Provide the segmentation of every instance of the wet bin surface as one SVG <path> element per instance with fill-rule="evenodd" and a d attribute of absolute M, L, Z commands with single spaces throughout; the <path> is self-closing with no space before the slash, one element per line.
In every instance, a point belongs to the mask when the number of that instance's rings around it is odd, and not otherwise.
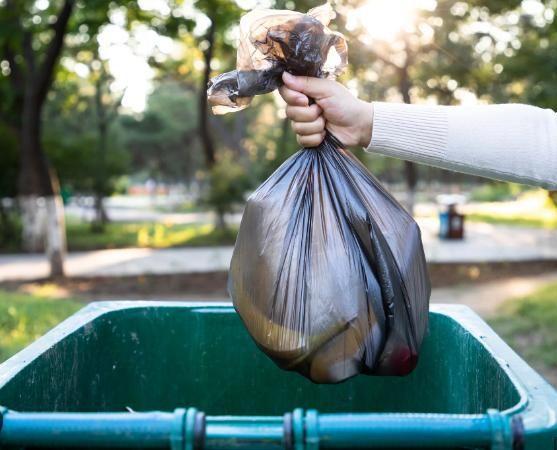
<path fill-rule="evenodd" d="M 209 415 L 241 415 L 280 416 L 297 408 L 312 408 L 324 413 L 399 412 L 455 414 L 483 414 L 492 407 L 508 415 L 521 415 L 525 429 L 525 449 L 552 449 L 557 437 L 555 413 L 557 406 L 557 392 L 502 342 L 488 326 L 466 307 L 442 305 L 431 307 L 429 333 L 425 339 L 417 369 L 406 378 L 358 376 L 338 385 L 317 385 L 296 374 L 280 370 L 256 347 L 229 303 L 100 302 L 86 307 L 30 346 L 0 366 L 0 405 L 19 412 L 79 412 L 171 411 L 176 408 L 193 406 Z"/>

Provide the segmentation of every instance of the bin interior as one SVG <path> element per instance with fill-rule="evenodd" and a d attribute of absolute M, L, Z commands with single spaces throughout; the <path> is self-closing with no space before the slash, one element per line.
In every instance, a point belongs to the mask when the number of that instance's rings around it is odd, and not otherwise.
<path fill-rule="evenodd" d="M 475 336 L 450 317 L 441 313 L 430 313 L 430 330 L 425 340 L 417 369 L 406 378 L 358 376 L 338 385 L 316 385 L 295 373 L 285 372 L 275 366 L 254 344 L 231 306 L 155 304 L 108 309 L 90 320 L 83 314 L 83 323 L 49 345 L 31 357 L 15 375 L 0 382 L 0 405 L 19 411 L 121 411 L 172 410 L 178 407 L 194 406 L 210 415 L 280 415 L 297 407 L 315 408 L 322 412 L 403 412 L 484 413 L 488 408 L 509 409 L 520 400 L 520 395 L 511 379 Z"/>

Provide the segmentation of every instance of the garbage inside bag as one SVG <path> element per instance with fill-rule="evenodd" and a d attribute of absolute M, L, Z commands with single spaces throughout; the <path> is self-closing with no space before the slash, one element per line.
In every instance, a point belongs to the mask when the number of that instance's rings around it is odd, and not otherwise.
<path fill-rule="evenodd" d="M 255 10 L 242 17 L 240 24 L 240 39 L 237 54 L 237 70 L 221 74 L 210 81 L 208 88 L 208 98 L 213 107 L 213 113 L 220 114 L 248 107 L 253 96 L 270 92 L 282 86 L 281 75 L 285 70 L 295 75 L 304 75 L 316 77 L 333 77 L 341 72 L 346 65 L 347 59 L 347 46 L 344 37 L 340 34 L 329 30 L 326 26 L 335 15 L 329 3 L 312 9 L 306 14 L 292 11 L 270 10 Z"/>
<path fill-rule="evenodd" d="M 243 216 L 230 267 L 229 288 L 236 309 L 257 345 L 283 369 L 297 371 L 317 383 L 337 383 L 357 374 L 406 375 L 416 366 L 420 346 L 427 327 L 430 286 L 419 228 L 413 219 L 352 154 L 342 149 L 342 144 L 330 133 L 319 147 L 301 150 L 289 159 L 249 197 Z M 332 17 L 324 6 L 305 14 L 277 11 L 250 13 L 241 21 L 256 27 L 248 29 L 238 53 L 242 69 L 215 78 L 208 93 L 214 104 L 227 110 L 245 108 L 252 95 L 273 89 L 280 84 L 280 74 L 284 69 L 299 74 L 326 76 L 335 75 L 345 62 L 346 46 L 340 34 L 332 39 L 324 24 Z M 246 71 L 245 48 L 256 48 L 250 71 Z M 337 63 L 328 65 L 331 48 L 337 49 Z M 306 37 L 303 32 L 316 33 Z"/>

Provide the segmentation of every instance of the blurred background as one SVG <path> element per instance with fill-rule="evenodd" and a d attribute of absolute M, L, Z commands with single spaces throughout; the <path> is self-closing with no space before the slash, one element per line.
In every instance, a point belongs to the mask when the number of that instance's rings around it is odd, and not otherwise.
<path fill-rule="evenodd" d="M 0 361 L 5 359 L 89 301 L 111 299 L 212 300 L 226 298 L 226 275 L 245 198 L 298 147 L 278 95 L 257 97 L 249 109 L 224 116 L 212 116 L 204 94 L 209 77 L 234 68 L 240 16 L 256 6 L 305 11 L 322 0 L 0 0 Z M 487 180 L 353 150 L 355 154 L 413 214 L 421 227 L 433 285 L 432 302 L 466 303 L 491 322 L 499 333 L 554 383 L 557 378 L 557 194 L 520 185 Z M 338 14 L 332 25 L 349 39 L 349 68 L 340 80 L 362 99 L 446 105 L 521 102 L 557 110 L 557 0 L 337 0 L 332 3 Z"/>

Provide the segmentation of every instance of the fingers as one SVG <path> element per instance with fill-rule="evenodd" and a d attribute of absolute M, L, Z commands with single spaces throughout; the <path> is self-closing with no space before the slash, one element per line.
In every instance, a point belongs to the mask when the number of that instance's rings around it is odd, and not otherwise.
<path fill-rule="evenodd" d="M 288 105 L 295 106 L 307 106 L 309 103 L 308 97 L 302 93 L 291 89 L 283 85 L 279 90 L 281 96 Z"/>
<path fill-rule="evenodd" d="M 309 101 L 308 97 L 319 99 L 327 97 L 332 88 L 327 80 L 316 79 L 307 77 L 295 77 L 285 72 L 283 74 L 284 85 L 279 90 L 280 94 L 287 104 L 286 111 L 287 117 L 292 120 L 292 127 L 295 132 L 298 143 L 302 146 L 307 148 L 319 146 L 325 137 L 325 120 L 322 116 L 323 110 L 316 104 L 309 105 Z"/>
<path fill-rule="evenodd" d="M 292 127 L 295 133 L 300 136 L 309 136 L 315 134 L 319 134 L 325 131 L 325 121 L 322 117 L 318 117 L 315 121 L 311 122 L 292 122 Z"/>
<path fill-rule="evenodd" d="M 297 142 L 302 146 L 308 148 L 315 147 L 319 145 L 324 140 L 325 136 L 325 131 L 323 131 L 323 132 L 306 136 L 303 136 L 297 135 Z"/>
<path fill-rule="evenodd" d="M 286 109 L 286 114 L 289 119 L 295 122 L 312 122 L 322 115 L 322 109 L 316 104 L 309 106 L 294 106 L 288 105 Z"/>
<path fill-rule="evenodd" d="M 301 76 L 294 76 L 285 71 L 282 76 L 284 83 L 289 90 L 304 94 L 308 97 L 318 100 L 330 96 L 334 93 L 335 82 L 331 80 Z"/>

